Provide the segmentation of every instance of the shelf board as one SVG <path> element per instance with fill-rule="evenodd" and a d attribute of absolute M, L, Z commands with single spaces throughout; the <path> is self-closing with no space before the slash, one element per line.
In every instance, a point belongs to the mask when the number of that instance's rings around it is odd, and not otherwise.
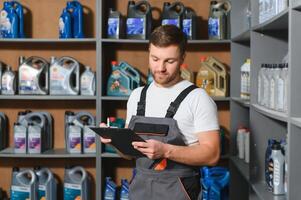
<path fill-rule="evenodd" d="M 249 168 L 249 164 L 245 162 L 245 161 L 241 159 L 236 156 L 231 156 L 230 158 L 231 160 L 237 168 L 241 174 L 245 179 L 248 182 L 250 182 Z"/>
<path fill-rule="evenodd" d="M 121 158 L 121 156 L 119 154 L 115 153 L 110 153 L 104 152 L 106 153 L 102 153 L 101 156 L 101 157 L 106 158 Z"/>
<path fill-rule="evenodd" d="M 286 200 L 286 199 L 285 195 L 273 195 L 273 193 L 272 192 L 267 190 L 267 186 L 266 186 L 265 182 L 260 181 L 262 182 L 252 183 L 251 182 L 251 186 L 254 191 L 261 200 Z"/>
<path fill-rule="evenodd" d="M 148 44 L 149 42 L 149 40 L 127 39 L 114 39 L 104 38 L 100 40 L 104 43 L 127 43 Z M 188 44 L 230 44 L 231 42 L 231 40 L 188 40 Z"/>
<path fill-rule="evenodd" d="M 77 39 L 73 38 L 69 39 L 49 38 L 41 38 L 37 39 L 33 38 L 13 38 L 11 39 L 9 38 L 5 39 L 0 39 L 0 43 L 7 43 L 5 42 L 12 43 L 96 43 L 97 39 L 95 38 L 87 38 Z"/>
<path fill-rule="evenodd" d="M 102 95 L 101 100 L 105 100 L 110 101 L 110 100 L 115 101 L 126 101 L 130 98 L 127 96 L 103 96 Z"/>
<path fill-rule="evenodd" d="M 232 100 L 238 103 L 244 107 L 249 108 L 250 106 L 250 100 L 243 99 L 238 97 L 231 97 Z"/>
<path fill-rule="evenodd" d="M 298 118 L 294 117 L 290 119 L 292 124 L 294 124 L 294 125 L 299 127 L 300 129 L 301 127 L 301 118 Z"/>
<path fill-rule="evenodd" d="M 0 158 L 96 158 L 96 154 L 95 153 L 83 154 L 71 154 L 67 152 L 66 151 L 65 149 L 61 148 L 50 150 L 47 151 L 41 154 L 20 154 L 14 153 L 14 149 L 11 147 L 9 148 L 7 148 L 1 151 L 0 152 Z"/>
<path fill-rule="evenodd" d="M 96 96 L 79 96 L 81 95 L 75 96 L 64 96 L 46 95 L 0 95 L 0 100 L 96 100 Z"/>
<path fill-rule="evenodd" d="M 288 17 L 289 9 L 287 8 L 275 16 L 268 20 L 260 24 L 253 27 L 252 30 L 258 32 L 262 33 L 270 31 L 283 30 L 288 30 Z"/>
<path fill-rule="evenodd" d="M 264 107 L 257 104 L 252 104 L 252 105 L 255 109 L 255 110 L 264 115 L 271 118 L 281 121 L 286 122 L 288 121 L 288 117 L 286 113 L 275 111 Z"/>
<path fill-rule="evenodd" d="M 232 42 L 241 43 L 246 43 L 250 44 L 250 30 L 247 30 L 241 33 L 236 36 L 235 35 L 232 39 Z"/>
<path fill-rule="evenodd" d="M 298 5 L 294 5 L 293 8 L 295 10 L 301 11 L 301 3 L 298 3 Z"/>

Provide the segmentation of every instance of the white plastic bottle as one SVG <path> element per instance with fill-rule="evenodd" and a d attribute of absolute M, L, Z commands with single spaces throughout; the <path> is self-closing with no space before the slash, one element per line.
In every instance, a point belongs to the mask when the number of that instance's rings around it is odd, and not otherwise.
<path fill-rule="evenodd" d="M 260 105 L 262 105 L 263 97 L 263 71 L 265 70 L 265 66 L 266 65 L 262 64 L 260 69 L 258 73 L 258 78 L 257 93 L 258 91 L 257 98 L 257 103 Z"/>
<path fill-rule="evenodd" d="M 281 75 L 284 81 L 284 89 L 285 87 L 284 92 L 284 112 L 287 112 L 288 106 L 287 102 L 288 94 L 287 96 L 288 90 L 288 65 L 287 62 L 284 66 L 284 67 L 282 71 Z"/>
<path fill-rule="evenodd" d="M 250 99 L 250 59 L 246 59 L 245 63 L 241 66 L 241 90 L 240 94 L 241 98 L 246 99 Z"/>
<path fill-rule="evenodd" d="M 262 105 L 264 106 L 268 106 L 269 101 L 269 97 L 270 93 L 269 95 L 270 90 L 269 87 L 270 83 L 269 79 L 270 67 L 267 63 L 265 69 L 264 67 L 263 76 L 263 96 Z"/>
<path fill-rule="evenodd" d="M 276 89 L 275 106 L 275 110 L 283 112 L 284 110 L 284 102 L 285 84 L 284 79 L 282 75 L 283 73 L 283 64 L 280 64 L 277 71 L 276 78 Z"/>
<path fill-rule="evenodd" d="M 269 108 L 274 110 L 275 108 L 275 103 L 277 96 L 276 98 L 277 92 L 276 93 L 277 85 L 276 87 L 277 78 L 277 74 L 279 70 L 277 69 L 277 65 L 275 64 L 273 64 L 270 71 L 269 75 L 270 85 L 270 89 L 269 102 L 269 106 L 268 106 Z"/>

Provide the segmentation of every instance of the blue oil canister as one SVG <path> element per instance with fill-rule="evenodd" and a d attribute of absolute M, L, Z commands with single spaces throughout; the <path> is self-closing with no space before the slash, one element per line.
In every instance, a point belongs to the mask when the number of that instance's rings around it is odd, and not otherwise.
<path fill-rule="evenodd" d="M 84 38 L 83 29 L 83 7 L 80 2 L 76 1 L 69 1 L 71 2 L 67 2 L 67 6 L 66 9 L 70 12 L 72 16 L 73 26 L 72 30 L 73 32 L 73 37 L 76 38 Z"/>

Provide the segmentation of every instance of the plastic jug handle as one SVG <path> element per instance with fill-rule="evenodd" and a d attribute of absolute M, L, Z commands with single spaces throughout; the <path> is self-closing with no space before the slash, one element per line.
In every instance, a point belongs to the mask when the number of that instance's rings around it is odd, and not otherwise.
<path fill-rule="evenodd" d="M 24 185 L 25 186 L 29 186 L 27 185 L 28 183 L 25 183 L 22 178 L 23 175 L 26 174 L 30 174 L 31 178 L 30 182 L 29 183 L 31 185 L 35 183 L 37 178 L 36 177 L 35 173 L 31 170 L 30 169 L 26 169 L 26 170 L 21 171 L 23 172 L 18 173 L 16 177 L 20 183 Z"/>
<path fill-rule="evenodd" d="M 179 1 L 174 2 L 171 6 L 172 7 L 180 6 L 179 7 L 181 8 L 179 14 L 180 14 L 184 13 L 185 9 L 185 7 L 183 3 Z"/>
<path fill-rule="evenodd" d="M 83 174 L 82 175 L 81 181 L 82 181 L 87 177 L 87 173 L 82 167 L 78 166 L 79 167 L 74 167 L 74 168 L 70 170 L 70 174 L 74 174 L 78 171 L 79 171 Z M 69 177 L 72 179 L 72 176 Z"/>
<path fill-rule="evenodd" d="M 136 7 L 140 7 L 141 5 L 145 5 L 146 7 L 145 13 L 148 13 L 151 9 L 151 7 L 148 1 L 139 1 L 138 3 L 137 1 Z"/>

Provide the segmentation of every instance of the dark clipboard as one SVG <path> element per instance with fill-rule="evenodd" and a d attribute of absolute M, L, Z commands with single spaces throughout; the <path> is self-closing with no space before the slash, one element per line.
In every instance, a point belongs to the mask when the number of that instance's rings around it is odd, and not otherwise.
<path fill-rule="evenodd" d="M 111 139 L 111 145 L 113 146 L 125 155 L 133 157 L 143 157 L 146 156 L 132 146 L 132 142 L 137 141 L 139 141 L 146 142 L 146 141 L 136 134 L 133 130 L 126 128 L 112 128 L 94 127 L 90 127 L 91 130 L 100 136 L 107 139 Z"/>

